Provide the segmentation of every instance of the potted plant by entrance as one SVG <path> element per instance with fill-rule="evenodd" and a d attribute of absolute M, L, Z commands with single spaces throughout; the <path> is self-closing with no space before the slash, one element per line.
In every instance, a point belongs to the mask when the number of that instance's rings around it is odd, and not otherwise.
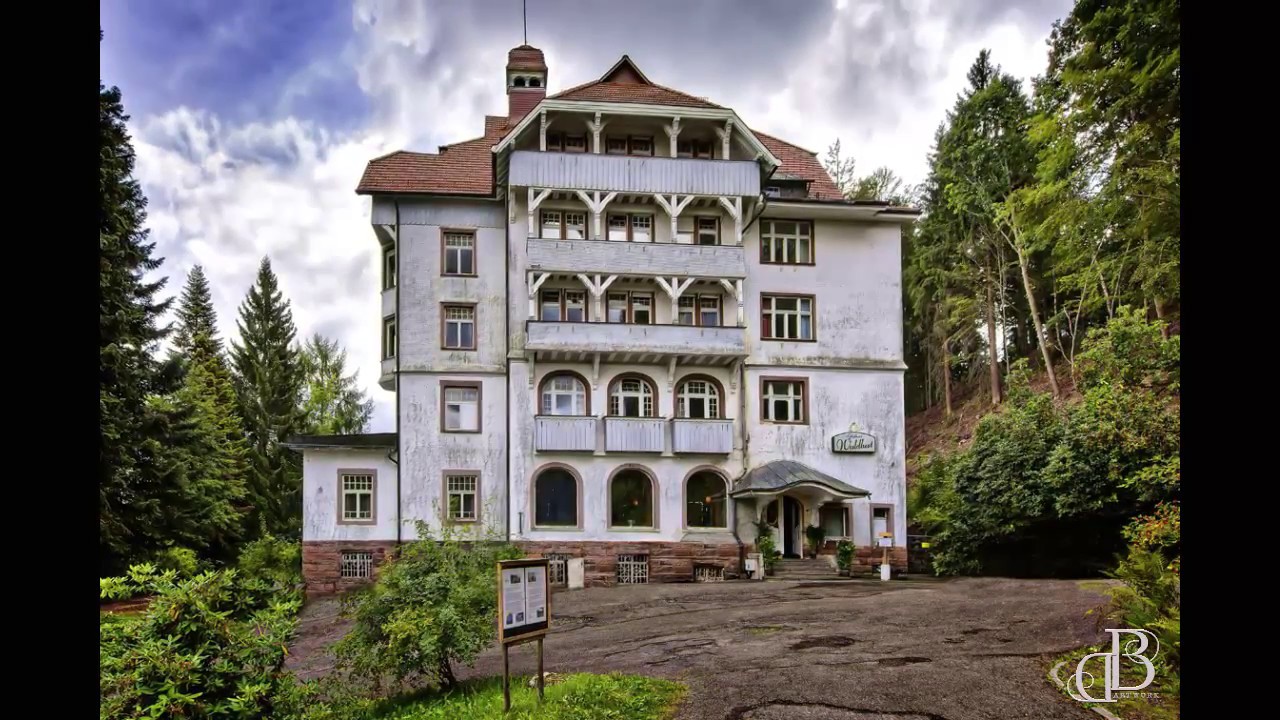
<path fill-rule="evenodd" d="M 836 550 L 837 566 L 842 575 L 851 575 L 851 570 L 856 552 L 856 547 L 850 540 L 844 539 L 838 542 Z"/>
<path fill-rule="evenodd" d="M 773 535 L 774 527 L 767 522 L 757 521 L 756 525 L 757 535 L 755 539 L 755 544 L 760 555 L 765 575 L 773 575 L 780 555 L 777 551 Z"/>
<path fill-rule="evenodd" d="M 825 540 L 825 530 L 820 526 L 814 525 L 810 525 L 805 528 L 805 533 L 810 545 L 811 557 L 816 558 L 824 544 Z"/>

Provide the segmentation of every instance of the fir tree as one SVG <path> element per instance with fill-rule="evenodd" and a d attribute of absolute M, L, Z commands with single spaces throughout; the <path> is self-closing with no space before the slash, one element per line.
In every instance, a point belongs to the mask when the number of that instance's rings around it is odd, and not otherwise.
<path fill-rule="evenodd" d="M 208 282 L 202 267 L 197 264 L 190 272 L 180 300 L 177 312 L 177 325 L 174 340 L 175 351 L 180 355 L 189 356 L 196 348 L 196 342 L 199 338 L 203 344 L 200 349 L 202 352 L 219 355 L 223 352 L 222 342 L 218 335 L 216 324 L 216 315 Z"/>
<path fill-rule="evenodd" d="M 155 245 L 143 227 L 146 201 L 133 175 L 134 157 L 118 87 L 107 88 L 100 82 L 100 431 L 100 571 L 118 572 L 128 561 L 163 545 L 166 530 L 162 513 L 166 488 L 159 469 L 169 440 L 163 436 L 169 420 L 148 404 L 148 397 L 176 388 L 179 371 L 170 363 L 159 362 L 152 353 L 170 330 L 157 323 L 170 304 L 155 298 L 166 280 L 145 280 L 145 274 L 159 268 L 163 260 L 153 255 Z"/>
<path fill-rule="evenodd" d="M 297 455 L 280 444 L 301 427 L 300 399 L 303 376 L 299 354 L 294 344 L 296 331 L 288 301 L 284 299 L 268 258 L 263 258 L 255 284 L 240 307 L 238 322 L 239 340 L 232 343 L 231 357 L 240 409 L 250 447 L 249 494 L 252 504 L 250 534 L 264 532 L 281 535 L 298 535 L 301 518 L 301 472 Z"/>
<path fill-rule="evenodd" d="M 372 415 L 374 403 L 358 385 L 354 374 L 346 375 L 346 353 L 337 342 L 316 334 L 304 345 L 301 358 L 305 376 L 303 404 L 304 426 L 308 434 L 351 434 L 364 432 Z"/>

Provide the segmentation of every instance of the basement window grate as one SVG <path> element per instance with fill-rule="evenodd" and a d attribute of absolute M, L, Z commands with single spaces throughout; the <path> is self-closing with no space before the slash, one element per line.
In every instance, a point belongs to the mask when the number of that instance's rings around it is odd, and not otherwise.
<path fill-rule="evenodd" d="M 694 578 L 695 582 L 722 582 L 724 579 L 724 568 L 720 566 L 701 565 L 694 568 Z"/>
<path fill-rule="evenodd" d="M 372 552 L 343 552 L 341 556 L 341 568 L 340 577 L 346 579 L 370 579 L 372 572 Z"/>
<path fill-rule="evenodd" d="M 567 563 L 569 556 L 565 554 L 547 554 L 549 569 L 549 582 L 552 587 L 567 587 Z"/>
<path fill-rule="evenodd" d="M 649 556 L 645 554 L 630 554 L 617 556 L 617 584 L 647 584 L 649 571 Z"/>

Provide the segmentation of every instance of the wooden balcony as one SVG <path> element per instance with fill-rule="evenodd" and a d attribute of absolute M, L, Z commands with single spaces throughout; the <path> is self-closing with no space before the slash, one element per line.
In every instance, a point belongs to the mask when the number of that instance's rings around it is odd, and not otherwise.
<path fill-rule="evenodd" d="M 689 276 L 722 279 L 739 279 L 747 276 L 743 247 L 735 245 L 700 245 L 664 242 L 620 242 L 604 240 L 567 240 L 530 238 L 526 241 L 529 269 L 541 272 L 593 273 L 638 276 Z"/>
<path fill-rule="evenodd" d="M 733 421 L 729 419 L 688 419 L 679 418 L 671 420 L 672 430 L 672 449 L 674 453 L 699 454 L 729 454 L 733 447 Z"/>
<path fill-rule="evenodd" d="M 535 416 L 534 449 L 540 452 L 594 452 L 596 448 L 598 419 L 593 416 Z"/>
<path fill-rule="evenodd" d="M 664 431 L 667 420 L 660 418 L 605 417 L 605 444 L 607 452 L 661 453 L 664 449 Z"/>
<path fill-rule="evenodd" d="M 527 324 L 526 349 L 537 353 L 538 360 L 578 362 L 593 354 L 600 354 L 607 362 L 661 362 L 673 357 L 681 364 L 708 365 L 727 365 L 747 355 L 745 328 L 724 326 L 651 325 L 595 322 L 551 322 L 529 320 Z"/>
<path fill-rule="evenodd" d="M 761 168 L 754 161 L 651 157 L 582 153 L 515 151 L 510 156 L 509 183 L 514 186 L 555 188 L 570 190 L 602 190 L 635 193 L 660 193 L 734 197 L 756 197 L 760 194 Z"/>

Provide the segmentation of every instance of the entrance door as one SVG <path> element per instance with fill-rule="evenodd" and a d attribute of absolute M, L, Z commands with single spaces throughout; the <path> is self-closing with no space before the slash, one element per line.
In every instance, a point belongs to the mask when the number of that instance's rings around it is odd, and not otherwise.
<path fill-rule="evenodd" d="M 783 516 L 782 520 L 783 540 L 783 554 L 787 557 L 800 557 L 800 549 L 798 541 L 798 530 L 800 522 L 801 512 L 800 503 L 791 497 L 783 497 Z"/>

